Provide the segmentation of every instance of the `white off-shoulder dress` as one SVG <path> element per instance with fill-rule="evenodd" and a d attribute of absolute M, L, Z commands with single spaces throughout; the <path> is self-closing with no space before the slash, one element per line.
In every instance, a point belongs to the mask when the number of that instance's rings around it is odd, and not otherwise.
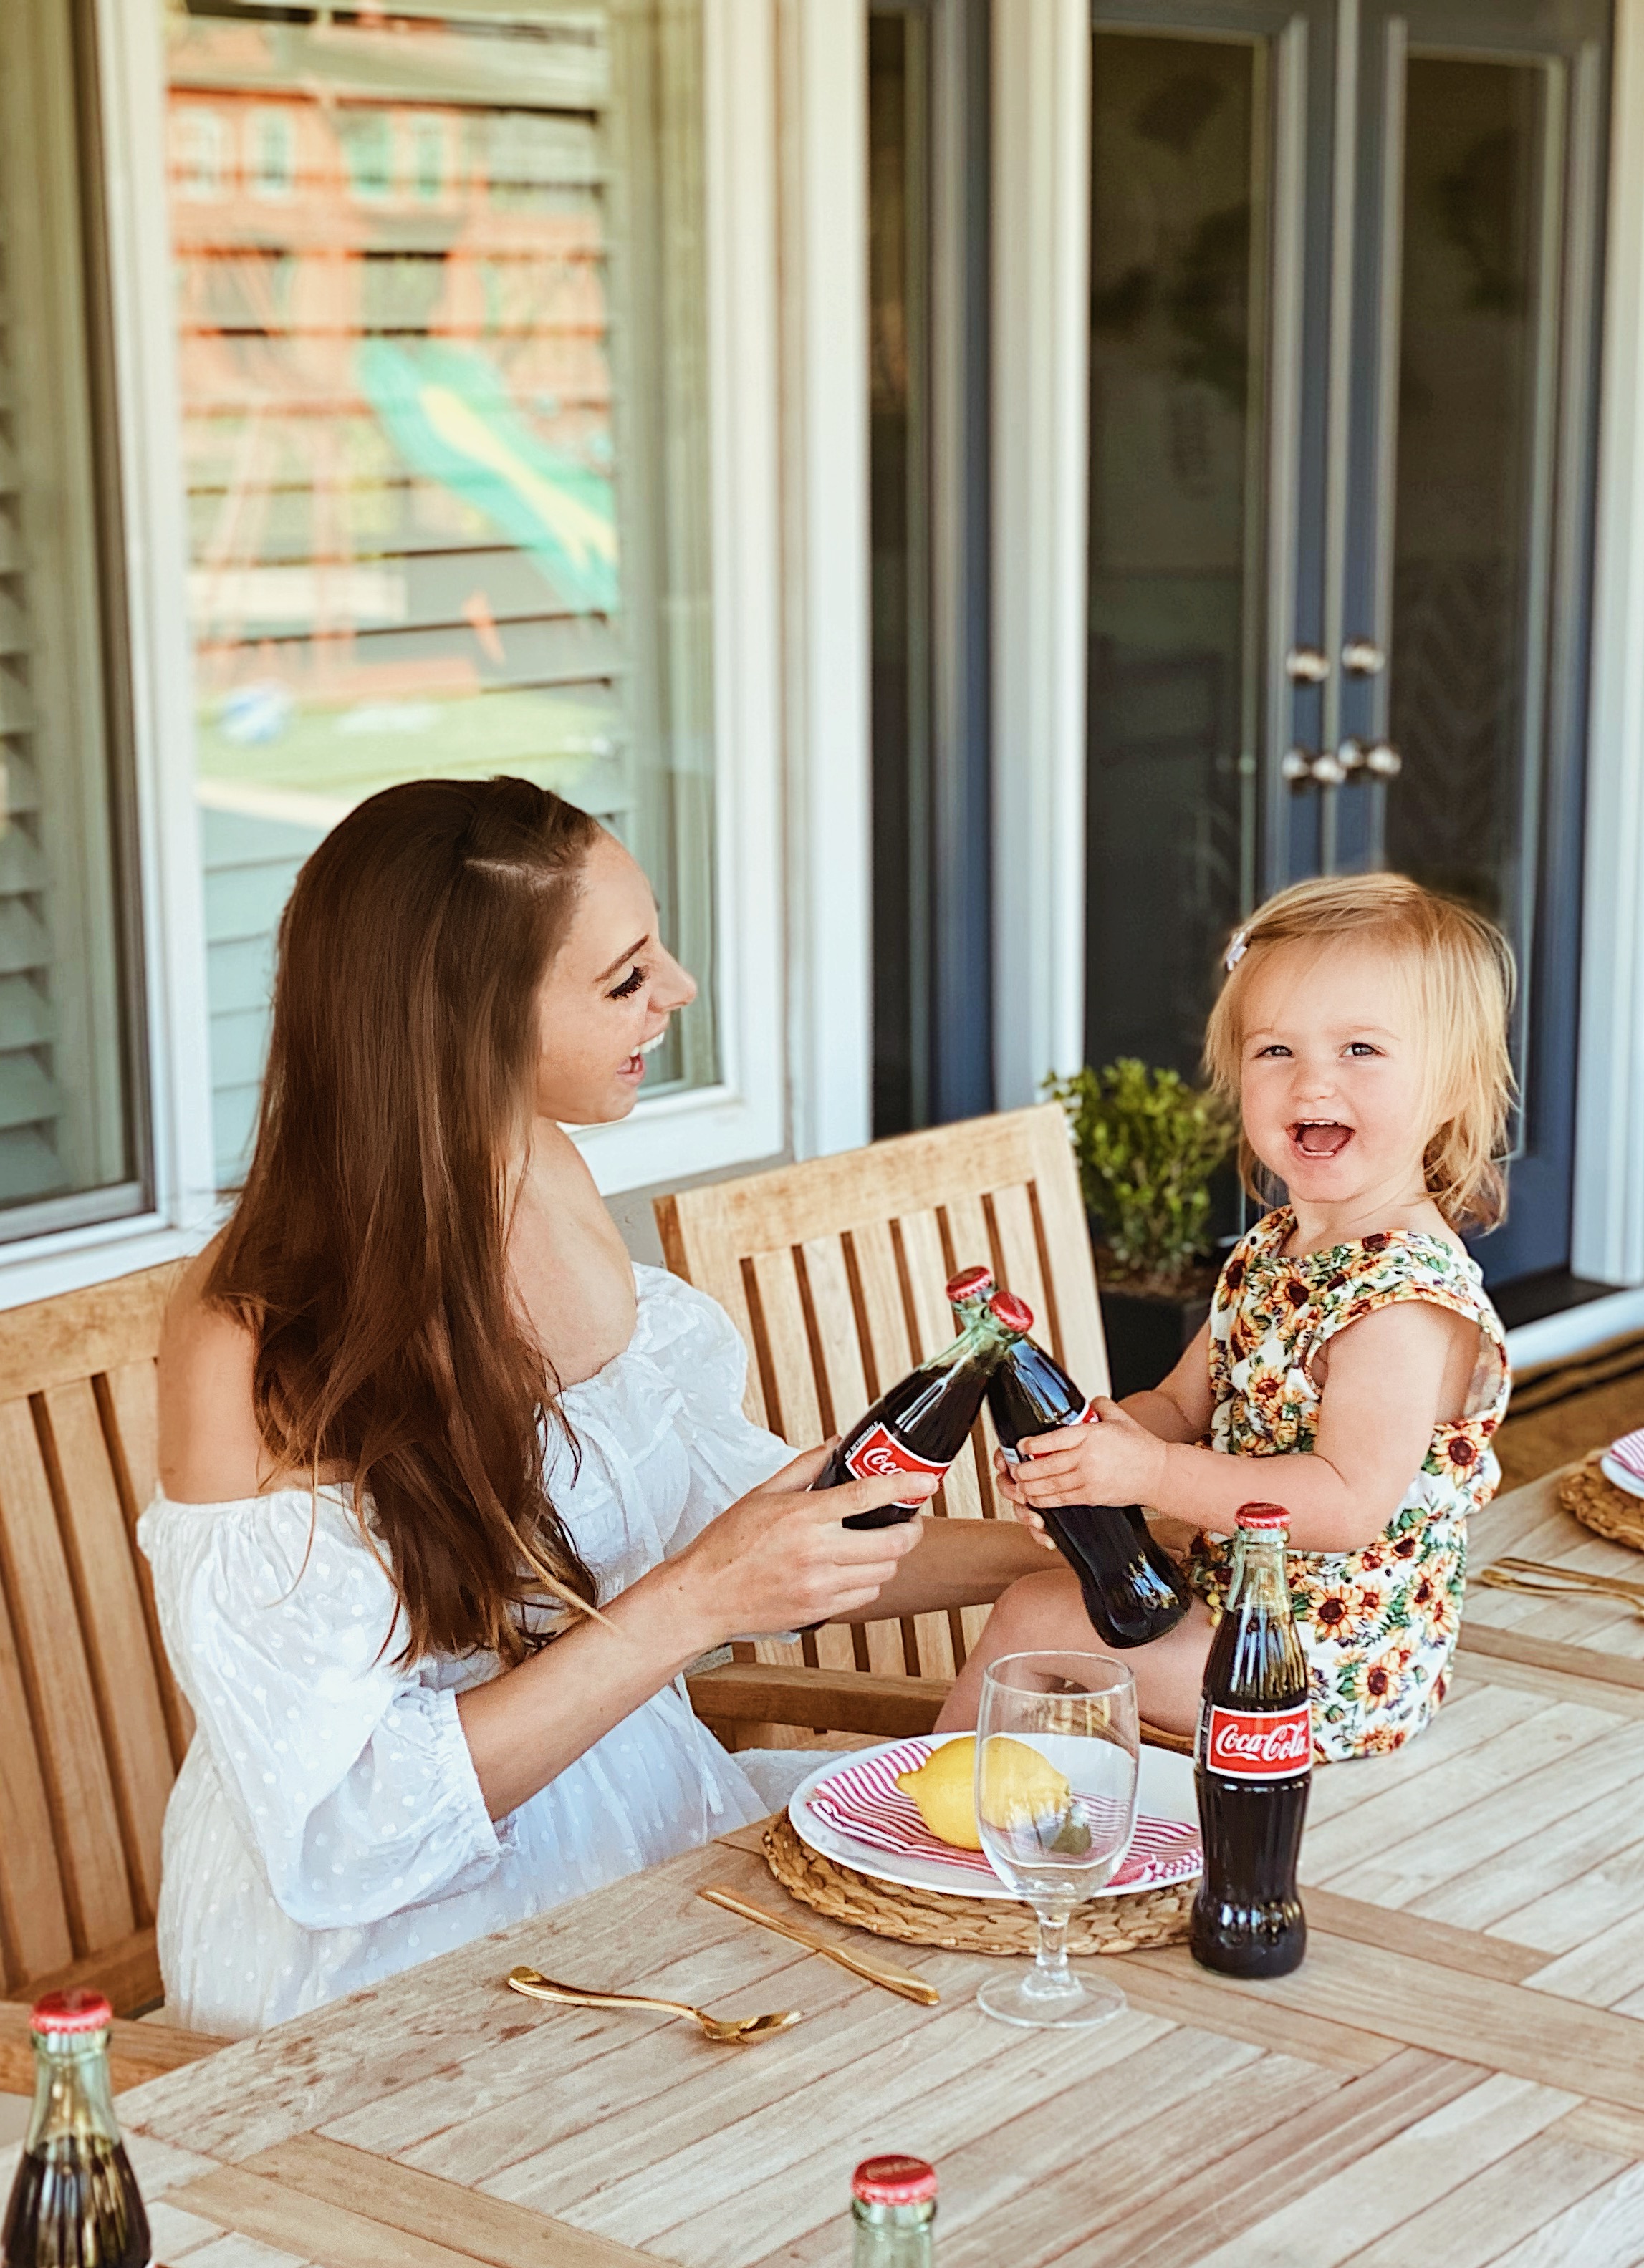
<path fill-rule="evenodd" d="M 137 1530 L 152 1570 L 166 1648 L 197 1724 L 166 1816 L 159 1940 L 169 2013 L 182 2025 L 234 2037 L 274 2023 L 763 1816 L 790 1792 L 812 1759 L 796 1751 L 727 1755 L 694 1717 L 682 1683 L 664 1688 L 501 1822 L 489 1818 L 455 1707 L 459 1692 L 497 1674 L 492 1656 L 395 1662 L 404 1637 L 388 1573 L 358 1528 L 347 1490 L 299 1488 L 233 1502 L 185 1505 L 157 1494 Z M 665 1271 L 637 1267 L 638 1326 L 625 1351 L 561 1398 L 581 1456 L 559 1443 L 549 1452 L 551 1498 L 607 1599 L 689 1543 L 717 1514 L 790 1460 L 790 1447 L 742 1415 L 746 1354 L 719 1305 Z"/>

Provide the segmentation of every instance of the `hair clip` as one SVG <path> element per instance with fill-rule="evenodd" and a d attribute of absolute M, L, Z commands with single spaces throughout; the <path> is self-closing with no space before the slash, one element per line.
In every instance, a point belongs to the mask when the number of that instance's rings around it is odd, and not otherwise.
<path fill-rule="evenodd" d="M 1248 950 L 1249 939 L 1247 928 L 1242 926 L 1233 936 L 1224 958 L 1224 968 L 1228 974 L 1233 971 Z"/>

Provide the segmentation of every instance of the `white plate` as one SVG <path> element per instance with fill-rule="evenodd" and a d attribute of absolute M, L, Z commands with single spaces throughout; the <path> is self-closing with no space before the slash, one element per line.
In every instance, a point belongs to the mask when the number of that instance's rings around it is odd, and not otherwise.
<path fill-rule="evenodd" d="M 1606 1451 L 1601 1458 L 1601 1471 L 1613 1484 L 1635 1498 L 1644 1498 L 1644 1482 L 1623 1466 Z"/>
<path fill-rule="evenodd" d="M 822 1856 L 866 1875 L 910 1888 L 984 1899 L 1011 1896 L 1004 1883 L 953 1862 L 882 1851 L 840 1830 L 811 1808 L 807 1798 L 824 1778 L 876 1753 L 903 1745 L 903 1742 L 888 1742 L 830 1760 L 807 1778 L 795 1792 L 787 1808 L 790 1821 L 802 1840 Z M 1139 1810 L 1149 1817 L 1198 1824 L 1191 1758 L 1144 1745 L 1139 1758 Z M 1151 1886 L 1139 1882 L 1102 1894 L 1114 1896 L 1138 1895 Z M 933 1748 L 962 1734 L 929 1735 Z"/>

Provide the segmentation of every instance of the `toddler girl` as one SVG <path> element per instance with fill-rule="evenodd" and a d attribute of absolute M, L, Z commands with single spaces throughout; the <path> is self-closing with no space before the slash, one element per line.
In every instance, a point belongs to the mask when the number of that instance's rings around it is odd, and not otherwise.
<path fill-rule="evenodd" d="M 1290 1513 L 1289 1586 L 1311 1673 L 1316 1756 L 1328 1761 L 1396 1748 L 1419 1730 L 1443 1698 L 1460 1620 L 1469 1513 L 1488 1502 L 1500 1476 L 1491 1444 L 1510 1385 L 1502 1329 L 1457 1231 L 1498 1224 L 1506 1207 L 1500 1159 L 1512 1086 L 1506 1034 L 1514 971 L 1506 941 L 1485 918 L 1399 876 L 1382 873 L 1308 881 L 1272 897 L 1232 939 L 1205 1042 L 1208 1073 L 1242 1115 L 1241 1169 L 1252 1193 L 1288 1197 L 1244 1235 L 1222 1269 L 1208 1322 L 1161 1387 L 1095 1406 L 1100 1421 L 1024 1441 L 1032 1465 L 999 1469 L 999 1487 L 1030 1523 L 1042 1506 L 1142 1504 L 1192 1530 L 1185 1566 L 1197 1599 L 1187 1618 L 1163 1638 L 1128 1654 L 1145 1719 L 1181 1734 L 1193 1730 L 1209 1638 L 1225 1592 L 1235 1509 L 1250 1499 L 1279 1502 Z M 1017 1581 L 999 1602 L 942 1714 L 942 1728 L 974 1726 L 984 1663 L 1020 1649 L 1094 1646 L 1073 1573 L 1047 1571 Z"/>

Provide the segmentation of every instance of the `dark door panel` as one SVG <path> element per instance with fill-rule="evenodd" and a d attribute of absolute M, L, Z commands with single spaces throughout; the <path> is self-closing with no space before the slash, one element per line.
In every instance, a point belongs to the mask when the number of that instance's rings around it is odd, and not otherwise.
<path fill-rule="evenodd" d="M 1470 899 L 1503 924 L 1521 961 L 1513 1047 L 1524 1098 L 1514 1144 L 1511 1221 L 1479 1248 L 1493 1281 L 1565 1266 L 1568 1257 L 1596 338 L 1608 12 L 1603 0 L 1335 0 L 1292 8 L 1097 0 L 1093 57 L 1087 1047 L 1095 1062 L 1124 1052 L 1191 1068 L 1226 929 L 1270 890 L 1308 874 L 1389 865 Z"/>

